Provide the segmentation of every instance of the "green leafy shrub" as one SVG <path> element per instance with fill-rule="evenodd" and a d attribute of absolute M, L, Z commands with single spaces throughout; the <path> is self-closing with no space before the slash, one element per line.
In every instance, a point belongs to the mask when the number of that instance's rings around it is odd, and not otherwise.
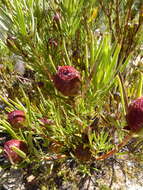
<path fill-rule="evenodd" d="M 143 20 L 142 3 L 137 1 L 127 1 L 121 2 L 117 0 L 108 1 L 104 0 L 95 1 L 95 0 L 86 1 L 82 0 L 58 0 L 60 1 L 32 0 L 3 0 L 0 4 L 0 32 L 1 44 L 0 51 L 2 66 L 0 73 L 3 85 L 0 97 L 1 101 L 4 105 L 4 109 L 1 114 L 0 127 L 1 132 L 5 132 L 9 134 L 11 138 L 25 141 L 28 147 L 28 153 L 17 167 L 25 167 L 30 163 L 36 163 L 35 167 L 44 161 L 55 161 L 55 166 L 58 161 L 61 165 L 70 159 L 73 159 L 82 164 L 86 163 L 87 168 L 92 162 L 98 160 L 103 160 L 113 155 L 126 144 L 134 136 L 125 127 L 127 124 L 125 115 L 128 113 L 128 102 L 142 95 L 142 88 L 143 80 L 141 68 L 132 63 L 135 56 L 140 52 L 142 40 L 141 32 Z M 74 96 L 70 96 L 70 93 L 64 93 L 64 88 L 70 89 L 72 85 L 68 82 L 69 88 L 62 83 L 62 90 L 55 88 L 53 77 L 57 73 L 59 65 L 62 67 L 69 66 L 78 70 L 80 77 L 80 88 L 79 93 Z M 7 120 L 7 114 L 15 110 L 21 110 L 25 115 L 24 127 L 15 127 Z"/>

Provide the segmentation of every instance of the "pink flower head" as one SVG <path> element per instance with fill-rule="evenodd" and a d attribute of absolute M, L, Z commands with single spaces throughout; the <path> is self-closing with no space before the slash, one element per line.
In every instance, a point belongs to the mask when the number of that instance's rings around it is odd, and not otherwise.
<path fill-rule="evenodd" d="M 138 98 L 132 102 L 129 106 L 128 111 L 128 113 L 126 117 L 128 125 L 128 127 L 131 131 L 136 132 L 140 131 L 143 127 L 143 97 L 139 97 L 141 98 Z"/>
<path fill-rule="evenodd" d="M 74 67 L 70 66 L 59 66 L 56 75 L 54 75 L 53 79 L 55 86 L 63 95 L 68 96 L 74 96 L 78 94 L 80 89 L 81 84 L 80 79 L 80 74 Z"/>
<path fill-rule="evenodd" d="M 44 117 L 45 118 L 40 118 L 39 121 L 40 119 L 40 123 L 41 121 L 43 125 L 48 125 L 46 126 L 54 124 L 54 121 L 48 119 Z"/>
<path fill-rule="evenodd" d="M 12 148 L 13 146 L 17 148 L 26 153 L 28 152 L 28 149 L 26 143 L 20 140 L 13 139 L 8 141 L 4 144 L 4 151 L 6 158 L 7 158 L 14 163 L 18 163 L 18 162 L 22 161 L 22 157 L 19 156 Z"/>
<path fill-rule="evenodd" d="M 58 23 L 60 21 L 61 17 L 60 13 L 57 12 L 57 14 L 56 12 L 53 18 L 54 21 Z"/>
<path fill-rule="evenodd" d="M 17 126 L 22 126 L 20 125 L 24 122 L 25 118 L 25 114 L 24 111 L 20 110 L 15 110 L 9 113 L 8 114 L 8 120 L 11 125 L 15 126 L 19 127 Z"/>

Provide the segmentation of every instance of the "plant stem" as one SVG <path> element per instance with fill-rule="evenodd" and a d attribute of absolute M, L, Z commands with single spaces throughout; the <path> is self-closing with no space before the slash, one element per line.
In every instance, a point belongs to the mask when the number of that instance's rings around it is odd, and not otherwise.
<path fill-rule="evenodd" d="M 133 136 L 133 132 L 131 132 L 126 136 L 125 136 L 121 143 L 117 145 L 118 146 L 114 149 L 110 151 L 105 154 L 104 154 L 101 156 L 96 158 L 96 160 L 104 160 L 108 158 L 119 151 L 122 147 L 126 145 L 132 138 Z"/>

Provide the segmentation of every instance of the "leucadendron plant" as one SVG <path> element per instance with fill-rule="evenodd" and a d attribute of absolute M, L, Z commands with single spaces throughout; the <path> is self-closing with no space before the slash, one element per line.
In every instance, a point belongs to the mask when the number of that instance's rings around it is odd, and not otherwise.
<path fill-rule="evenodd" d="M 0 115 L 0 132 L 8 133 L 11 139 L 5 140 L 5 146 L 1 147 L 1 152 L 11 164 L 17 167 L 27 167 L 30 165 L 35 169 L 39 168 L 44 162 L 44 166 L 48 168 L 46 175 L 53 176 L 55 168 L 59 168 L 57 175 L 67 175 L 63 171 L 71 160 L 78 164 L 79 168 L 82 168 L 83 173 L 90 174 L 85 168 L 90 169 L 90 165 L 99 161 L 103 164 L 106 159 L 116 156 L 124 151 L 123 147 L 127 145 L 131 139 L 141 137 L 142 126 L 143 104 L 142 96 L 143 90 L 143 79 L 141 63 L 141 55 L 140 50 L 142 37 L 141 33 L 142 23 L 142 4 L 128 0 L 130 1 L 121 2 L 114 0 L 110 2 L 103 0 L 96 1 L 72 0 L 35 0 L 7 0 L 0 3 L 0 54 L 2 61 L 2 68 L 0 64 L 0 77 L 2 82 L 0 94 L 0 102 L 3 106 Z M 21 148 L 21 143 L 25 148 Z"/>

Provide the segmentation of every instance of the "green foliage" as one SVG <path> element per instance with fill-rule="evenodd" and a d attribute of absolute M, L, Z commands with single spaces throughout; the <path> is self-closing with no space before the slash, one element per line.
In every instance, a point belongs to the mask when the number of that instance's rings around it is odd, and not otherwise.
<path fill-rule="evenodd" d="M 0 4 L 0 58 L 2 65 L 2 70 L 0 67 L 0 75 L 2 82 L 0 100 L 5 106 L 1 114 L 0 129 L 9 134 L 11 138 L 24 140 L 27 144 L 30 152 L 27 156 L 19 150 L 15 149 L 13 150 L 24 158 L 23 162 L 17 167 L 25 167 L 30 163 L 35 163 L 35 167 L 39 167 L 42 161 L 51 161 L 50 168 L 47 166 L 49 176 L 53 172 L 55 165 L 61 163 L 60 167 L 70 159 L 78 160 L 79 166 L 79 171 L 90 176 L 89 167 L 92 162 L 100 155 L 105 154 L 117 145 L 117 142 L 121 142 L 127 132 L 124 128 L 126 124 L 126 120 L 125 116 L 128 110 L 128 102 L 133 99 L 142 95 L 143 91 L 143 80 L 141 62 L 141 49 L 142 37 L 141 33 L 143 20 L 142 3 L 138 1 L 119 1 L 113 0 L 109 2 L 105 0 L 94 1 L 72 0 L 3 0 Z M 53 76 L 57 71 L 58 66 L 64 65 L 69 65 L 74 67 L 80 72 L 82 85 L 80 94 L 76 97 L 65 97 L 56 90 L 53 83 Z M 19 129 L 14 128 L 7 120 L 7 113 L 15 110 L 23 110 L 26 116 L 26 121 L 24 127 Z M 76 151 L 78 146 L 82 146 L 81 154 L 88 150 L 87 154 L 91 154 L 91 158 L 87 161 L 78 158 Z M 24 75 L 16 73 L 14 64 L 19 62 L 18 57 L 23 61 L 25 69 Z M 50 124 L 44 125 L 39 119 L 46 118 L 52 122 Z M 63 172 L 56 174 L 67 176 Z M 137 54 L 140 60 L 134 59 Z M 13 59 L 14 55 L 16 60 Z"/>

